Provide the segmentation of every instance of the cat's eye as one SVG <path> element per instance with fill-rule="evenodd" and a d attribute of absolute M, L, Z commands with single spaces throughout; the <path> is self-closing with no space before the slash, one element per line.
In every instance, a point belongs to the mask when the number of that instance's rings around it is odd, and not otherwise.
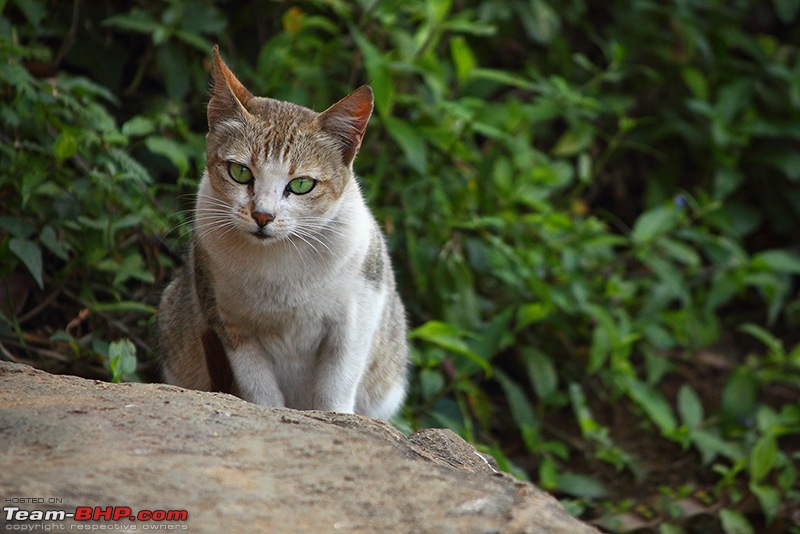
<path fill-rule="evenodd" d="M 228 173 L 231 178 L 238 183 L 243 184 L 247 184 L 251 182 L 253 178 L 251 170 L 247 167 L 243 165 L 233 162 L 228 163 Z"/>
<path fill-rule="evenodd" d="M 302 195 L 308 193 L 316 186 L 317 182 L 316 180 L 309 177 L 299 177 L 290 181 L 287 186 L 287 190 L 292 193 L 298 195 Z"/>

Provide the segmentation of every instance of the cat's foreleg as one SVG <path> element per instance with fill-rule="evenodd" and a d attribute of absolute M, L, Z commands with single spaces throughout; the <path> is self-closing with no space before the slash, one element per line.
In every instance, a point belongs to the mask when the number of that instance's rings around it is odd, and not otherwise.
<path fill-rule="evenodd" d="M 368 359 L 368 354 L 365 348 L 356 343 L 352 335 L 353 329 L 346 326 L 347 322 L 343 320 L 331 327 L 319 349 L 317 360 L 318 364 L 314 384 L 314 409 L 325 411 L 348 413 L 354 413 L 357 391 L 364 374 Z"/>
<path fill-rule="evenodd" d="M 246 341 L 233 348 L 228 348 L 227 350 L 238 393 L 243 399 L 263 406 L 274 407 L 285 407 L 285 401 L 284 396 L 280 389 L 272 367 L 272 363 L 268 359 L 264 358 L 263 349 L 256 341 Z"/>

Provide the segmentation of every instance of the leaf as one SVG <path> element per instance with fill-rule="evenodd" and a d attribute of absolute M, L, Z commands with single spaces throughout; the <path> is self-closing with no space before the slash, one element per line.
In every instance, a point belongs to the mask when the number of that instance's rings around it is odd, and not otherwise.
<path fill-rule="evenodd" d="M 781 21 L 782 22 L 787 25 L 794 23 L 800 13 L 800 0 L 773 0 L 773 4 L 778 15 Z"/>
<path fill-rule="evenodd" d="M 138 115 L 125 122 L 122 126 L 121 130 L 124 135 L 129 136 L 145 136 L 151 134 L 156 128 L 154 121 L 144 116 Z"/>
<path fill-rule="evenodd" d="M 724 508 L 720 510 L 719 515 L 723 530 L 727 534 L 753 534 L 754 530 L 752 526 L 744 515 L 740 512 L 733 510 Z"/>
<path fill-rule="evenodd" d="M 374 93 L 375 103 L 375 108 L 381 116 L 387 120 L 390 116 L 395 93 L 394 85 L 391 80 L 390 73 L 386 62 L 378 49 L 352 25 L 349 30 L 358 47 L 363 55 L 365 68 Z"/>
<path fill-rule="evenodd" d="M 656 237 L 670 231 L 676 226 L 679 221 L 679 213 L 672 204 L 667 206 L 660 206 L 646 211 L 639 216 L 635 222 L 631 235 L 632 241 L 636 244 L 642 244 L 650 242 Z"/>
<path fill-rule="evenodd" d="M 538 428 L 538 422 L 531 404 L 527 396 L 521 387 L 512 380 L 502 371 L 495 370 L 495 378 L 500 384 L 507 399 L 512 417 L 519 428 L 528 427 L 532 429 Z"/>
<path fill-rule="evenodd" d="M 158 310 L 154 307 L 140 302 L 128 301 L 120 301 L 122 302 L 104 303 L 98 303 L 91 306 L 90 311 L 94 313 L 142 313 L 150 315 L 155 315 Z"/>
<path fill-rule="evenodd" d="M 540 302 L 526 304 L 521 306 L 518 311 L 516 317 L 516 325 L 519 330 L 521 330 L 530 325 L 542 321 L 550 315 L 552 311 L 552 305 L 548 303 Z"/>
<path fill-rule="evenodd" d="M 742 332 L 747 333 L 759 340 L 767 347 L 769 352 L 774 355 L 784 355 L 785 353 L 783 341 L 761 326 L 751 323 L 746 323 L 739 326 L 738 330 Z"/>
<path fill-rule="evenodd" d="M 419 382 L 423 397 L 425 400 L 429 400 L 439 393 L 444 386 L 445 382 L 444 378 L 439 371 L 430 369 L 422 369 L 419 374 Z"/>
<path fill-rule="evenodd" d="M 130 339 L 125 338 L 121 340 L 113 342 L 109 345 L 109 365 L 112 372 L 112 382 L 119 383 L 123 376 L 133 373 L 136 369 L 137 362 L 136 353 L 136 348 Z"/>
<path fill-rule="evenodd" d="M 680 241 L 662 235 L 657 244 L 671 257 L 677 261 L 689 267 L 698 268 L 701 263 L 701 257 L 695 249 Z"/>
<path fill-rule="evenodd" d="M 754 445 L 751 451 L 749 459 L 749 469 L 752 482 L 757 483 L 761 481 L 774 467 L 777 456 L 778 450 L 776 438 L 770 433 L 759 438 Z"/>
<path fill-rule="evenodd" d="M 781 495 L 778 489 L 773 486 L 765 484 L 758 484 L 751 482 L 749 486 L 750 490 L 756 497 L 766 518 L 767 524 L 771 524 L 781 507 L 782 501 Z"/>
<path fill-rule="evenodd" d="M 463 356 L 476 363 L 486 372 L 487 376 L 491 374 L 492 370 L 490 364 L 483 358 L 471 350 L 463 340 L 467 333 L 446 323 L 438 321 L 429 321 L 409 333 L 409 339 L 420 339 L 457 354 Z"/>
<path fill-rule="evenodd" d="M 145 145 L 147 149 L 156 154 L 166 157 L 182 174 L 188 170 L 189 164 L 187 155 L 183 146 L 171 139 L 160 136 L 150 136 L 145 139 Z"/>
<path fill-rule="evenodd" d="M 413 168 L 421 174 L 425 174 L 427 169 L 427 149 L 426 142 L 422 134 L 405 121 L 392 117 L 385 117 L 385 123 L 386 129 L 392 137 L 400 146 L 404 153 L 407 163 Z"/>
<path fill-rule="evenodd" d="M 573 496 L 592 499 L 597 499 L 605 497 L 608 493 L 607 488 L 596 478 L 581 474 L 573 473 L 562 473 L 557 475 L 557 486 L 560 490 Z"/>
<path fill-rule="evenodd" d="M 109 26 L 135 32 L 151 34 L 160 28 L 160 24 L 154 20 L 145 12 L 138 8 L 134 8 L 128 13 L 114 15 L 105 19 L 102 24 L 104 26 Z"/>
<path fill-rule="evenodd" d="M 721 407 L 723 418 L 730 423 L 742 425 L 755 414 L 757 382 L 753 369 L 743 366 L 739 366 L 730 375 L 723 389 L 721 401 Z"/>
<path fill-rule="evenodd" d="M 19 217 L 4 216 L 0 216 L 0 228 L 4 229 L 14 236 L 23 239 L 31 237 L 36 231 L 36 227 L 29 222 Z"/>
<path fill-rule="evenodd" d="M 44 18 L 46 14 L 45 2 L 37 0 L 15 0 L 14 2 L 19 9 L 31 25 L 38 28 L 41 22 Z M 2 6 L 3 2 L 0 5 L 0 13 L 2 13 Z"/>
<path fill-rule="evenodd" d="M 544 45 L 548 45 L 559 32 L 561 28 L 561 20 L 556 12 L 548 3 L 543 0 L 532 0 L 526 5 L 521 3 L 517 13 L 518 16 L 529 37 L 538 43 Z"/>
<path fill-rule="evenodd" d="M 166 42 L 157 48 L 156 53 L 156 61 L 166 84 L 167 93 L 172 100 L 176 102 L 182 102 L 191 87 L 189 83 L 191 78 L 186 57 L 182 50 L 172 42 Z"/>
<path fill-rule="evenodd" d="M 602 369 L 618 337 L 618 333 L 616 325 L 612 317 L 603 307 L 595 305 L 590 305 L 588 309 L 592 318 L 597 323 L 593 330 L 588 367 L 588 373 L 596 373 Z"/>
<path fill-rule="evenodd" d="M 733 461 L 739 460 L 744 454 L 737 445 L 728 442 L 723 439 L 717 434 L 713 432 L 705 430 L 693 430 L 690 435 L 693 442 L 700 453 L 703 465 L 707 465 L 719 454 Z"/>
<path fill-rule="evenodd" d="M 699 69 L 693 67 L 683 68 L 682 75 L 684 82 L 694 95 L 694 97 L 702 101 L 708 101 L 709 92 L 708 89 L 708 83 L 706 79 L 706 75 Z"/>
<path fill-rule="evenodd" d="M 75 129 L 65 128 L 55 140 L 53 151 L 58 162 L 60 163 L 72 157 L 78 151 L 80 144 Z"/>
<path fill-rule="evenodd" d="M 535 348 L 524 348 L 522 352 L 526 366 L 529 378 L 537 395 L 541 399 L 546 399 L 552 395 L 557 389 L 558 383 L 558 375 L 552 361 L 547 355 Z"/>
<path fill-rule="evenodd" d="M 573 156 L 586 150 L 590 147 L 594 140 L 594 128 L 585 123 L 582 123 L 568 130 L 561 136 L 552 150 L 553 156 L 564 158 Z"/>
<path fill-rule="evenodd" d="M 598 429 L 600 425 L 595 421 L 588 405 L 586 397 L 580 384 L 574 382 L 569 384 L 568 390 L 573 411 L 577 419 L 579 426 L 584 437 Z"/>
<path fill-rule="evenodd" d="M 659 391 L 650 385 L 632 378 L 626 380 L 628 392 L 631 397 L 659 428 L 663 435 L 667 435 L 675 431 L 677 424 L 670 405 Z"/>
<path fill-rule="evenodd" d="M 28 269 L 39 287 L 43 289 L 43 265 L 41 249 L 37 243 L 28 239 L 20 238 L 12 238 L 9 242 L 9 248 L 23 263 Z"/>
<path fill-rule="evenodd" d="M 797 275 L 800 274 L 800 253 L 784 249 L 774 249 L 761 252 L 753 256 L 752 261 L 753 266 L 759 268 L 765 268 L 777 272 Z"/>
<path fill-rule="evenodd" d="M 450 50 L 452 59 L 456 69 L 456 75 L 459 82 L 462 82 L 468 78 L 474 70 L 477 64 L 476 60 L 465 38 L 460 35 L 450 38 Z"/>
<path fill-rule="evenodd" d="M 700 398 L 691 386 L 684 384 L 680 389 L 678 393 L 677 402 L 678 412 L 683 423 L 685 425 L 691 429 L 699 427 L 702 423 L 704 419 L 704 407 Z"/>
<path fill-rule="evenodd" d="M 62 260 L 67 261 L 69 258 L 69 254 L 72 249 L 67 243 L 59 239 L 54 229 L 49 225 L 44 227 L 39 237 L 42 244 L 49 250 Z"/>

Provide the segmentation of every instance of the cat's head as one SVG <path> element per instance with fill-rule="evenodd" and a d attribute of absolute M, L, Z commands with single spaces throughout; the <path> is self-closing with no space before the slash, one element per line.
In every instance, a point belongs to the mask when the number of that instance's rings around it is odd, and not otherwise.
<path fill-rule="evenodd" d="M 352 164 L 363 138 L 373 107 L 373 94 L 369 86 L 363 86 L 321 113 L 291 103 L 255 96 L 241 84 L 220 57 L 218 47 L 213 48 L 213 95 L 208 105 L 207 173 L 198 204 L 206 207 L 197 216 L 198 229 L 217 224 L 223 225 L 226 231 L 245 232 L 264 242 L 292 238 L 310 243 L 319 238 L 316 233 L 335 218 L 341 207 L 343 195 L 355 187 Z"/>

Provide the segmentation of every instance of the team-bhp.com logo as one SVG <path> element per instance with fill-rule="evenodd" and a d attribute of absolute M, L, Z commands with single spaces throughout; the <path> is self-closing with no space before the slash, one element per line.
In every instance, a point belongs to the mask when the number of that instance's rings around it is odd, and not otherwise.
<path fill-rule="evenodd" d="M 171 523 L 188 521 L 188 512 L 184 510 L 142 510 L 135 512 L 129 507 L 122 506 L 114 507 L 100 507 L 78 506 L 73 513 L 65 510 L 24 510 L 17 506 L 4 506 L 3 515 L 6 522 L 6 530 L 38 530 L 33 528 L 29 529 L 21 529 L 21 525 L 32 522 L 56 522 L 70 520 L 77 522 L 87 522 L 86 526 L 80 523 L 70 525 L 70 531 L 74 526 L 78 530 L 96 530 L 91 526 L 99 522 L 154 522 L 157 524 L 149 524 L 141 525 L 142 530 L 171 530 L 175 528 L 166 528 Z M 185 524 L 180 527 L 185 528 Z"/>

